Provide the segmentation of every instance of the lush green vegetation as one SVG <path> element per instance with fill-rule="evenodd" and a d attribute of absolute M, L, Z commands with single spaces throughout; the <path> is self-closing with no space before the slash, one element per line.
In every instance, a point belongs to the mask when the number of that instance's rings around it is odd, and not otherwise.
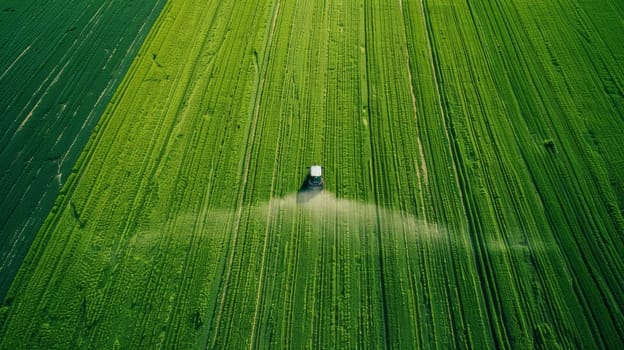
<path fill-rule="evenodd" d="M 82 0 L 60 1 L 3 0 L 0 7 L 0 111 L 0 162 L 2 169 L 0 176 L 0 299 L 3 299 L 30 245 L 53 205 L 56 198 L 98 120 L 145 38 L 163 6 L 165 0 L 136 2 L 123 0 L 89 1 Z"/>
<path fill-rule="evenodd" d="M 624 47 L 618 44 L 624 28 L 624 6 L 614 1 L 482 1 L 478 3 L 441 1 L 230 1 L 170 0 L 107 108 L 30 251 L 1 309 L 1 348 L 157 348 L 415 348 L 620 348 L 624 347 L 623 174 L 624 146 L 619 141 L 624 128 Z M 296 203 L 295 195 L 312 163 L 324 164 L 327 190 L 307 203 Z"/>

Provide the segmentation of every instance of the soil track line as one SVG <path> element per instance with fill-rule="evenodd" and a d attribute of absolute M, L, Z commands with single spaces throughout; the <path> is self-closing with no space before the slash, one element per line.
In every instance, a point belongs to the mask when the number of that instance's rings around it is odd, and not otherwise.
<path fill-rule="evenodd" d="M 465 198 L 462 192 L 467 185 L 463 185 L 460 181 L 460 173 L 457 168 L 457 163 L 461 161 L 461 155 L 453 148 L 451 139 L 447 122 L 448 117 L 445 111 L 442 101 L 440 84 L 438 78 L 439 73 L 435 66 L 435 57 L 433 49 L 433 42 L 430 28 L 432 25 L 429 19 L 426 15 L 424 0 L 420 0 L 421 12 L 425 25 L 427 48 L 431 65 L 440 114 L 441 113 L 445 136 L 448 142 L 448 151 L 451 157 L 456 186 L 460 199 L 461 206 L 467 222 L 472 244 L 474 258 L 477 266 L 477 272 L 481 282 L 487 281 L 488 277 L 484 275 L 483 269 L 488 263 L 480 254 L 481 250 L 478 242 L 475 242 L 475 237 L 474 226 L 479 224 L 474 222 L 474 211 L 469 204 L 470 198 Z M 488 286 L 478 283 L 479 287 L 485 300 L 486 314 L 489 317 L 500 314 L 500 312 L 493 311 L 490 303 L 489 296 L 491 292 Z M 505 345 L 503 337 L 489 318 L 485 321 L 490 328 L 492 339 L 497 349 Z M 465 176 L 462 170 L 461 174 Z"/>
<path fill-rule="evenodd" d="M 409 80 L 410 91 L 412 111 L 413 111 L 415 121 L 418 121 L 417 115 L 418 115 L 416 96 L 414 87 L 414 83 L 411 65 L 411 59 L 408 46 L 408 36 L 406 24 L 406 19 L 403 4 L 403 0 L 399 0 L 399 5 L 403 18 L 403 32 L 404 36 L 403 38 L 405 42 L 404 52 Z M 418 143 L 418 151 L 421 162 L 420 167 L 416 165 L 416 172 L 419 180 L 418 183 L 419 195 L 424 223 L 427 228 L 428 224 L 427 219 L 427 214 L 423 192 L 423 182 L 427 185 L 428 180 L 427 171 L 427 167 L 420 135 L 417 136 Z M 439 90 L 437 87 L 437 79 L 435 73 L 433 74 L 436 86 L 436 91 L 438 91 L 438 99 L 439 97 Z M 428 44 L 429 50 L 431 50 L 431 46 Z M 434 69 L 432 60 L 432 69 Z"/>
<path fill-rule="evenodd" d="M 369 43 L 372 42 L 371 34 L 374 23 L 370 24 L 369 21 L 374 22 L 373 8 L 370 6 L 365 7 L 363 20 L 364 24 L 364 32 L 365 36 L 364 41 L 366 76 L 367 101 L 370 124 L 371 125 L 368 129 L 369 135 L 369 143 L 371 159 L 369 166 L 369 175 L 371 179 L 373 200 L 375 204 L 375 240 L 377 247 L 373 250 L 377 256 L 376 259 L 379 266 L 379 289 L 381 301 L 381 311 L 383 318 L 383 343 L 386 348 L 391 348 L 392 343 L 389 319 L 388 298 L 386 288 L 384 262 L 382 239 L 380 231 L 380 215 L 378 207 L 379 203 L 379 185 L 375 178 L 373 166 L 376 161 L 377 152 L 373 144 L 375 137 L 373 132 L 375 125 L 371 117 L 373 109 L 373 101 L 369 92 L 375 90 L 371 86 L 373 83 L 369 74 L 369 63 L 374 60 L 374 55 L 370 52 L 375 49 L 373 44 L 369 50 Z M 369 31 L 369 25 L 371 30 Z"/>
<path fill-rule="evenodd" d="M 427 51 L 429 56 L 429 60 L 431 63 L 432 75 L 435 87 L 435 91 L 437 98 L 437 102 L 442 119 L 445 135 L 448 142 L 448 151 L 451 156 L 453 161 L 452 164 L 453 173 L 455 178 L 456 187 L 459 194 L 464 211 L 466 211 L 465 201 L 464 200 L 459 181 L 459 176 L 456 164 L 456 157 L 451 145 L 451 138 L 448 130 L 446 113 L 442 102 L 441 91 L 438 79 L 438 72 L 435 65 L 435 61 L 433 51 L 430 28 L 431 24 L 425 12 L 424 0 L 420 0 L 421 15 L 422 15 L 425 26 L 426 35 L 425 36 L 427 44 Z"/>
<path fill-rule="evenodd" d="M 249 345 L 249 349 L 257 348 L 256 344 L 257 322 L 261 306 L 261 300 L 264 293 L 264 284 L 266 268 L 266 263 L 270 238 L 269 237 L 269 232 L 271 225 L 271 219 L 273 207 L 273 201 L 269 200 L 266 216 L 265 235 L 265 240 L 263 245 L 260 269 L 260 274 L 258 279 L 258 283 L 254 314 L 251 325 L 251 331 Z M 274 11 L 268 47 L 270 47 L 273 40 L 277 19 L 279 15 L 280 1 L 278 0 Z M 273 170 L 270 194 L 272 197 L 275 186 L 275 180 L 278 167 L 273 166 Z M 283 135 L 280 127 L 280 132 L 278 135 L 278 144 L 281 144 Z M 278 159 L 278 155 L 279 147 L 276 147 L 275 154 L 275 159 Z M 259 104 L 255 107 L 259 109 Z"/>
<path fill-rule="evenodd" d="M 240 224 L 244 208 L 243 204 L 247 187 L 249 171 L 254 145 L 258 119 L 260 114 L 260 108 L 262 100 L 262 94 L 266 77 L 269 54 L 269 49 L 272 43 L 280 7 L 280 1 L 277 1 L 273 13 L 271 27 L 264 45 L 262 68 L 259 61 L 257 54 L 254 50 L 254 66 L 257 76 L 257 82 L 254 93 L 254 107 L 252 117 L 252 121 L 246 141 L 245 156 L 242 166 L 242 182 L 240 188 L 237 204 L 237 210 L 233 225 L 233 230 L 231 239 L 227 249 L 227 264 L 225 267 L 225 277 L 222 283 L 223 288 L 219 302 L 217 314 L 215 318 L 215 330 L 211 341 L 210 348 L 215 348 L 218 335 L 228 288 L 231 275 L 231 270 L 234 258 L 234 250 L 240 229 Z M 252 330 L 252 338 L 254 335 L 255 325 Z"/>
<path fill-rule="evenodd" d="M 271 225 L 271 219 L 273 208 L 273 201 L 270 200 L 267 207 L 265 230 L 265 240 L 263 245 L 260 269 L 260 274 L 258 278 L 258 285 L 254 313 L 251 326 L 252 326 L 249 344 L 249 349 L 253 349 L 256 348 L 256 339 L 257 321 L 259 313 L 260 313 L 261 299 L 264 293 L 264 283 L 266 268 L 267 253 L 270 239 L 268 231 L 269 232 Z M 277 167 L 275 167 L 272 175 L 271 190 L 271 195 L 273 192 Z"/>

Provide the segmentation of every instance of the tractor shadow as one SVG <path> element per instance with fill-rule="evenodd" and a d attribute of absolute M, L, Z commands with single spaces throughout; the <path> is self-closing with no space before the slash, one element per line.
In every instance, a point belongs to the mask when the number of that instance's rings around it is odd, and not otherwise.
<path fill-rule="evenodd" d="M 308 176 L 305 176 L 298 191 L 297 190 L 296 200 L 297 204 L 303 204 L 307 203 L 323 192 L 323 186 L 311 186 L 308 181 Z"/>

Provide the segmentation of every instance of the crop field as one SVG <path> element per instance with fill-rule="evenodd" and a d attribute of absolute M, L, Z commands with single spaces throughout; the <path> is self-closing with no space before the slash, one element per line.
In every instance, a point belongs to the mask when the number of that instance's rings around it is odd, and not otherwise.
<path fill-rule="evenodd" d="M 56 1 L 3 0 L 0 9 L 0 151 L 1 174 L 0 179 L 0 299 L 3 299 L 28 249 L 54 202 L 91 132 L 137 52 L 164 4 L 164 0 L 140 3 L 121 0 L 96 1 L 92 0 Z"/>
<path fill-rule="evenodd" d="M 344 1 L 234 1 L 168 0 L 110 100 L 66 180 L 0 308 L 0 349 L 32 348 L 313 348 L 440 348 L 545 348 L 624 348 L 624 145 L 621 141 L 624 130 L 624 4 L 615 0 L 450 2 L 446 0 Z M 324 166 L 325 191 L 305 201 L 297 199 L 311 164 Z"/>

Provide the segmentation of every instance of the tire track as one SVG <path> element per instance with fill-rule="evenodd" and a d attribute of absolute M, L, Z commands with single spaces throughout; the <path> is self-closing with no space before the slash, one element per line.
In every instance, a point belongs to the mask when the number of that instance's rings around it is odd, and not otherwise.
<path fill-rule="evenodd" d="M 231 239 L 227 249 L 224 281 L 222 283 L 220 303 L 219 301 L 215 318 L 216 328 L 212 338 L 210 348 L 215 348 L 225 304 L 225 299 L 228 293 L 228 289 L 231 277 L 232 267 L 234 259 L 234 253 L 241 225 L 241 220 L 244 208 L 245 195 L 247 191 L 247 183 L 250 170 L 251 158 L 255 143 L 255 139 L 262 100 L 265 80 L 268 67 L 269 55 L 275 30 L 275 25 L 278 18 L 281 0 L 277 0 L 275 4 L 271 20 L 271 25 L 264 46 L 264 54 L 262 66 L 258 60 L 258 54 L 254 51 L 254 66 L 257 77 L 256 85 L 254 93 L 253 106 L 251 118 L 251 125 L 246 140 L 245 155 L 242 163 L 241 180 L 240 190 L 237 201 L 237 211 L 234 219 Z"/>

